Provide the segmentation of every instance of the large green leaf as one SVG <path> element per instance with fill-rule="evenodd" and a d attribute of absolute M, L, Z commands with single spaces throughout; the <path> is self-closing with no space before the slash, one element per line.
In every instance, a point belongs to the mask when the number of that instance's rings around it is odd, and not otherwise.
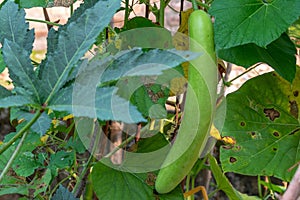
<path fill-rule="evenodd" d="M 152 191 L 153 186 L 151 186 L 146 183 L 147 179 L 147 174 L 134 174 L 127 172 L 120 171 L 109 167 L 101 162 L 98 162 L 93 168 L 92 175 L 92 181 L 94 188 L 94 190 L 98 198 L 103 199 L 109 200 L 122 199 L 126 200 L 137 199 L 154 199 L 153 189 Z M 110 162 L 109 160 L 106 162 Z"/>
<path fill-rule="evenodd" d="M 116 10 L 120 7 L 120 0 L 114 0 L 108 1 L 100 0 L 102 1 L 97 1 L 91 7 L 91 0 L 83 4 L 83 7 L 76 10 L 73 16 L 69 19 L 68 24 L 60 28 L 56 39 L 57 43 L 48 50 L 47 54 L 47 58 L 40 67 L 40 76 L 44 83 L 45 95 L 46 101 L 49 101 L 54 94 L 64 85 L 68 77 L 74 66 L 94 42 L 97 36 L 108 24 Z"/>
<path fill-rule="evenodd" d="M 296 50 L 295 46 L 293 43 L 285 33 L 281 37 L 271 43 L 265 48 L 260 47 L 252 43 L 234 47 L 227 49 L 222 49 L 218 50 L 218 56 L 225 60 L 247 68 L 258 62 L 262 62 L 266 63 L 272 67 L 279 74 L 284 78 L 290 82 L 292 82 L 295 76 L 296 70 L 296 56 L 295 58 Z"/>
<path fill-rule="evenodd" d="M 34 38 L 34 33 L 33 29 L 29 31 L 29 27 L 28 23 L 25 23 L 25 13 L 24 9 L 19 9 L 17 4 L 16 4 L 12 1 L 7 1 L 2 7 L 0 11 L 0 43 L 4 44 L 3 43 L 5 39 L 9 40 L 17 44 L 21 47 L 25 49 L 27 51 L 31 51 Z"/>
<path fill-rule="evenodd" d="M 31 63 L 30 57 L 30 52 L 27 51 L 22 48 L 16 43 L 5 39 L 3 50 L 4 59 L 9 68 L 10 72 L 10 76 L 12 79 L 14 84 L 19 87 L 23 87 L 26 91 L 28 96 L 32 96 L 33 101 L 38 104 L 41 103 L 40 98 L 40 94 L 41 92 L 39 87 L 40 83 Z"/>
<path fill-rule="evenodd" d="M 212 5 L 211 9 L 209 11 L 215 18 L 215 22 L 214 26 L 215 30 L 215 40 L 218 48 L 228 48 L 249 43 L 254 43 L 259 46 L 264 47 L 279 37 L 284 32 L 285 32 L 292 23 L 297 20 L 300 14 L 300 0 L 270 0 L 266 1 L 262 0 L 229 0 L 225 1 L 221 0 L 215 0 Z"/>
<path fill-rule="evenodd" d="M 98 162 L 93 168 L 92 175 L 92 183 L 96 194 L 98 198 L 103 199 L 109 200 L 122 199 L 126 200 L 139 199 L 145 199 L 149 200 L 162 199 L 182 200 L 183 198 L 182 192 L 180 188 L 176 188 L 173 192 L 163 195 L 158 195 L 153 193 L 154 185 L 155 181 L 156 173 L 152 172 L 146 173 L 135 173 L 125 172 L 123 169 L 119 170 L 112 168 L 108 167 L 108 165 L 112 165 L 108 159 Z M 119 168 L 123 168 L 120 165 Z M 107 165 L 103 163 L 108 163 Z"/>
<path fill-rule="evenodd" d="M 143 76 L 160 75 L 163 71 L 168 69 L 173 68 L 184 62 L 192 60 L 199 56 L 199 54 L 186 51 L 178 51 L 173 49 L 169 50 L 153 49 L 154 50 L 144 51 L 140 48 L 136 48 L 131 50 L 121 52 L 115 56 L 115 60 L 112 63 L 103 73 L 100 81 L 105 82 L 109 81 L 116 80 L 123 76 Z"/>
<path fill-rule="evenodd" d="M 49 103 L 49 108 L 58 111 L 66 111 L 73 114 L 77 117 L 84 117 L 97 118 L 101 120 L 114 120 L 132 123 L 140 122 L 145 120 L 137 109 L 126 100 L 120 97 L 116 94 L 117 90 L 117 87 L 101 88 L 97 88 L 95 92 L 83 87 L 81 89 L 73 90 L 73 87 L 69 87 L 62 90 L 52 99 L 54 100 Z"/>
<path fill-rule="evenodd" d="M 259 76 L 248 81 L 237 91 L 227 96 L 227 110 L 225 122 L 223 129 L 222 135 L 232 137 L 236 140 L 236 144 L 230 147 L 221 148 L 220 158 L 224 172 L 235 172 L 250 175 L 259 175 L 274 176 L 286 181 L 290 181 L 296 169 L 297 168 L 290 168 L 300 160 L 300 156 L 299 152 L 300 146 L 300 115 L 299 111 L 300 99 L 300 70 L 298 67 L 296 77 L 292 84 L 289 83 L 273 72 Z"/>

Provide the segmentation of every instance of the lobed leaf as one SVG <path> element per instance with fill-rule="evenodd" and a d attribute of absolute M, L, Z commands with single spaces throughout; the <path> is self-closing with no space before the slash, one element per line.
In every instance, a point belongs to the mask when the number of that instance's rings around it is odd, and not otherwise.
<path fill-rule="evenodd" d="M 217 49 L 224 48 L 228 48 L 249 43 L 253 43 L 259 46 L 264 47 L 279 37 L 284 32 L 285 32 L 292 23 L 297 20 L 300 14 L 300 0 L 271 0 L 267 1 L 259 0 L 229 0 L 225 1 L 219 0 L 215 0 L 212 4 L 209 13 L 214 16 L 215 20 L 214 26 L 215 32 L 215 38 Z"/>
<path fill-rule="evenodd" d="M 46 101 L 47 103 L 58 90 L 65 84 L 70 72 L 74 66 L 94 42 L 99 33 L 107 26 L 113 15 L 120 5 L 120 0 L 114 0 L 108 1 L 102 0 L 100 1 L 96 1 L 95 4 L 88 3 L 84 3 L 82 8 L 75 12 L 73 16 L 69 20 L 68 24 L 60 28 L 58 32 L 58 36 L 54 36 L 50 41 L 54 38 L 57 43 L 50 48 L 47 54 L 47 58 L 40 67 L 40 77 L 46 84 L 43 85 L 45 92 Z M 76 14 L 81 11 L 80 15 Z"/>

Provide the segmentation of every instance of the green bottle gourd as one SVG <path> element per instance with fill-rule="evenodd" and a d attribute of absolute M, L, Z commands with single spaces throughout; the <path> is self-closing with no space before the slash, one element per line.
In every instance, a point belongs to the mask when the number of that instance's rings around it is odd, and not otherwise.
<path fill-rule="evenodd" d="M 167 193 L 173 190 L 184 178 L 189 172 L 199 157 L 204 148 L 209 135 L 210 129 L 214 115 L 217 95 L 217 78 L 218 74 L 216 57 L 214 48 L 213 29 L 212 21 L 207 13 L 201 10 L 196 10 L 191 13 L 188 21 L 189 25 L 190 50 L 194 52 L 198 52 L 202 55 L 190 62 L 188 80 L 188 85 L 184 109 L 183 118 L 181 122 L 179 130 L 174 143 L 169 152 L 160 170 L 155 183 L 155 188 L 158 193 Z"/>

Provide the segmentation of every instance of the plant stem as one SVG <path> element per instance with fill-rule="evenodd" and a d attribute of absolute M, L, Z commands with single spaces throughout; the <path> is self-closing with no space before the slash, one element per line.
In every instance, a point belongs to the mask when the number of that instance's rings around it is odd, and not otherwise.
<path fill-rule="evenodd" d="M 257 176 L 258 180 L 258 194 L 261 199 L 263 197 L 262 193 L 261 184 L 261 176 L 259 175 Z"/>
<path fill-rule="evenodd" d="M 191 0 L 193 9 L 196 10 L 198 10 L 198 5 L 196 0 Z"/>
<path fill-rule="evenodd" d="M 17 133 L 16 134 L 15 136 L 6 143 L 0 146 L 2 147 L 0 150 L 0 155 L 6 150 L 20 137 L 35 123 L 42 113 L 38 110 L 32 119 Z"/>
<path fill-rule="evenodd" d="M 48 25 L 57 26 L 61 26 L 61 24 L 57 23 L 44 20 L 35 19 L 27 18 L 25 19 L 28 21 L 36 22 L 43 23 L 44 23 Z"/>
<path fill-rule="evenodd" d="M 109 153 L 104 157 L 108 158 L 114 154 L 119 150 L 124 147 L 124 146 L 130 142 L 135 139 L 136 135 L 136 133 L 132 135 L 121 143 L 120 145 L 116 147 Z"/>
<path fill-rule="evenodd" d="M 20 149 L 21 148 L 26 137 L 28 133 L 28 131 L 26 131 L 23 135 L 13 154 L 11 156 L 5 167 L 2 172 L 0 176 L 0 183 L 11 166 L 14 160 L 18 154 Z"/>
<path fill-rule="evenodd" d="M 97 147 L 97 143 L 100 137 L 99 125 L 95 123 L 98 123 L 97 119 L 93 124 L 93 129 L 92 139 L 88 150 L 90 153 L 90 155 L 86 164 L 83 168 L 81 173 L 78 179 L 80 181 L 77 181 L 73 189 L 73 194 L 75 194 L 75 196 L 78 196 L 80 192 L 81 189 L 80 188 L 84 183 L 81 182 L 86 181 L 85 175 L 86 177 L 89 169 L 90 169 L 90 165 L 94 158 L 94 153 L 96 150 L 98 146 Z"/>
<path fill-rule="evenodd" d="M 159 15 L 159 23 L 163 28 L 164 26 L 164 15 L 166 4 L 165 5 L 165 0 L 160 0 L 160 4 Z"/>
<path fill-rule="evenodd" d="M 197 1 L 197 5 L 199 5 L 204 8 L 208 10 L 209 8 L 209 6 L 207 4 L 203 3 L 199 0 L 195 0 Z"/>
<path fill-rule="evenodd" d="M 129 5 L 129 0 L 125 0 L 125 8 L 124 23 L 124 27 L 126 27 L 129 17 L 130 12 Z"/>
<path fill-rule="evenodd" d="M 191 176 L 192 175 L 188 174 L 185 181 L 186 183 L 185 187 L 187 188 L 185 188 L 187 192 L 188 191 L 190 190 L 190 180 Z M 190 199 L 191 196 L 189 196 L 185 199 L 187 200 L 191 200 L 191 197 Z"/>
<path fill-rule="evenodd" d="M 244 72 L 230 80 L 231 81 L 226 82 L 228 83 L 226 84 L 231 83 L 242 76 L 250 71 L 255 68 L 262 63 L 259 63 L 255 65 L 256 66 L 251 67 Z"/>

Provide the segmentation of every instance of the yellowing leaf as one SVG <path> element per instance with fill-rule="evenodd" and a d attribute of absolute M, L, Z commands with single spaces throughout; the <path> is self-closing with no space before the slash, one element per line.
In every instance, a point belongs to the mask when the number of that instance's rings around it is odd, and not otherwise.
<path fill-rule="evenodd" d="M 178 32 L 179 32 L 183 33 L 187 35 L 188 33 L 188 19 L 190 15 L 193 11 L 193 9 L 191 8 L 189 9 L 181 12 L 181 21 L 180 26 L 178 30 Z"/>
<path fill-rule="evenodd" d="M 64 122 L 65 121 L 69 119 L 73 119 L 75 117 L 71 114 L 69 115 L 68 115 L 64 117 L 63 118 Z"/>
<path fill-rule="evenodd" d="M 49 137 L 48 135 L 45 135 L 41 137 L 40 140 L 44 145 Z"/>
<path fill-rule="evenodd" d="M 210 134 L 211 136 L 218 140 L 222 140 L 222 138 L 218 130 L 214 125 L 213 123 L 211 127 Z"/>

